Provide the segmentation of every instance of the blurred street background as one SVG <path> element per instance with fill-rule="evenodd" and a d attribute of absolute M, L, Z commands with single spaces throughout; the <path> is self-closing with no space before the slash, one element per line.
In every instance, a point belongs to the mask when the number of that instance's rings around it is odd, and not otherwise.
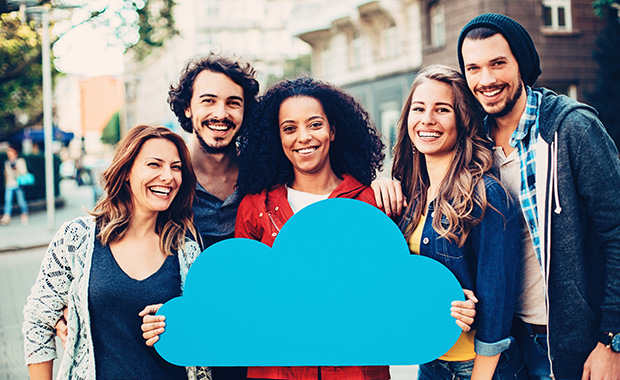
<path fill-rule="evenodd" d="M 168 90 L 190 58 L 214 52 L 236 57 L 254 66 L 262 91 L 279 80 L 306 74 L 342 87 L 360 100 L 374 120 L 386 146 L 383 176 L 389 175 L 398 118 L 409 88 L 419 69 L 432 63 L 442 63 L 458 67 L 456 45 L 460 29 L 472 18 L 484 12 L 504 13 L 527 27 L 540 54 L 543 72 L 536 85 L 547 87 L 598 108 L 600 117 L 617 145 L 620 141 L 620 118 L 615 111 L 620 100 L 620 0 L 300 0 L 0 0 L 0 164 L 4 167 L 8 147 L 15 147 L 35 178 L 34 184 L 24 188 L 30 211 L 27 225 L 21 224 L 16 203 L 11 223 L 0 228 L 0 379 L 26 379 L 21 346 L 21 310 L 37 272 L 46 247 L 59 225 L 90 210 L 102 191 L 97 178 L 109 162 L 116 142 L 132 127 L 140 124 L 163 125 L 185 136 L 166 101 Z M 414 367 L 392 367 L 393 379 L 415 379 Z M 4 170 L 0 170 L 0 213 L 6 213 L 4 203 L 5 185 Z"/>

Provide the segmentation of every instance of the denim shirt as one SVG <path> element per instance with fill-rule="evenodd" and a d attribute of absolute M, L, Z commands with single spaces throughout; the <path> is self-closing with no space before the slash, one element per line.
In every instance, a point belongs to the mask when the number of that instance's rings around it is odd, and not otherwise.
<path fill-rule="evenodd" d="M 502 352 L 508 348 L 512 339 L 510 332 L 516 299 L 520 260 L 520 233 L 517 209 L 503 187 L 493 177 L 485 176 L 484 180 L 488 205 L 479 224 L 472 228 L 463 246 L 459 247 L 457 243 L 440 236 L 432 227 L 432 221 L 434 217 L 434 200 L 429 206 L 423 230 L 420 245 L 420 254 L 435 259 L 447 267 L 456 277 L 463 288 L 473 290 L 479 301 L 476 305 L 476 323 L 475 353 L 485 356 L 493 356 Z M 413 215 L 414 206 L 400 221 L 399 228 L 404 232 Z M 477 206 L 473 212 L 476 217 L 482 213 Z"/>

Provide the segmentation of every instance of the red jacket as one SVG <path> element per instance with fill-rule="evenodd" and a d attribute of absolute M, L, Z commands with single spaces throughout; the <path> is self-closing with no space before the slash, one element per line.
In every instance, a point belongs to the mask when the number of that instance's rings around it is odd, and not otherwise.
<path fill-rule="evenodd" d="M 283 224 L 294 214 L 287 199 L 287 191 L 285 185 L 280 185 L 272 191 L 263 190 L 260 194 L 250 194 L 243 198 L 238 210 L 235 228 L 235 237 L 247 238 L 258 240 L 271 247 Z M 357 366 L 335 367 L 321 367 L 321 380 L 385 380 L 390 378 L 389 366 Z M 248 378 L 298 380 L 318 380 L 318 367 L 248 367 Z M 370 187 L 363 185 L 350 175 L 344 175 L 342 183 L 330 194 L 328 198 L 345 198 L 361 200 L 376 207 L 374 193 Z"/>

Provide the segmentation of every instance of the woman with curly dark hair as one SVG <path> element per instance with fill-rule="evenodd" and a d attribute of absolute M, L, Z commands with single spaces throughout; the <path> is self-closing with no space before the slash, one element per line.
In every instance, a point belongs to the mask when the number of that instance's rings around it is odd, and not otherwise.
<path fill-rule="evenodd" d="M 260 100 L 259 110 L 253 122 L 241 137 L 242 150 L 239 159 L 240 173 L 237 183 L 242 194 L 255 194 L 282 184 L 291 184 L 296 178 L 299 171 L 293 158 L 297 156 L 306 157 L 298 152 L 290 156 L 283 144 L 287 136 L 296 136 L 302 129 L 300 125 L 290 126 L 285 131 L 279 119 L 282 105 L 288 100 L 288 104 L 296 103 L 301 99 L 313 99 L 320 107 L 322 112 L 321 128 L 317 128 L 319 122 L 308 123 L 307 128 L 308 134 L 318 129 L 330 132 L 330 140 L 327 145 L 313 153 L 325 153 L 329 158 L 326 162 L 337 178 L 347 173 L 365 186 L 369 186 L 382 164 L 383 156 L 383 145 L 373 123 L 365 110 L 352 96 L 329 84 L 305 77 L 287 80 L 278 83 L 268 90 Z M 308 153 L 308 159 L 317 155 Z"/>
<path fill-rule="evenodd" d="M 305 77 L 280 82 L 268 90 L 259 102 L 259 109 L 253 124 L 249 125 L 242 137 L 243 148 L 239 158 L 240 173 L 238 179 L 238 185 L 241 192 L 248 195 L 241 202 L 237 216 L 235 236 L 258 240 L 271 246 L 284 223 L 296 212 L 308 205 L 323 199 L 339 197 L 357 199 L 376 206 L 374 194 L 369 185 L 382 163 L 382 142 L 368 114 L 354 98 L 332 85 Z M 273 379 L 389 379 L 389 368 L 385 366 L 358 367 L 257 367 L 248 369 L 248 378 Z"/>

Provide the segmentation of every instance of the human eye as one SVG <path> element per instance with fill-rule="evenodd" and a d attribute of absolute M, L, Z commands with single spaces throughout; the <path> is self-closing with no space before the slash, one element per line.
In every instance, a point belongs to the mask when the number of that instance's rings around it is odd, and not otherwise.
<path fill-rule="evenodd" d="M 151 167 L 152 168 L 157 168 L 161 165 L 156 161 L 149 161 L 148 163 L 147 161 L 147 166 Z"/>
<path fill-rule="evenodd" d="M 310 124 L 310 128 L 315 129 L 320 129 L 323 125 L 323 123 L 319 121 L 315 121 Z"/>
<path fill-rule="evenodd" d="M 506 62 L 502 60 L 498 60 L 498 61 L 493 62 L 492 66 L 495 67 L 502 67 Z"/>
<path fill-rule="evenodd" d="M 176 165 L 172 165 L 172 169 L 176 171 L 181 171 L 182 169 L 182 165 L 178 164 L 174 164 Z"/>
<path fill-rule="evenodd" d="M 416 105 L 411 107 L 411 112 L 419 113 L 424 112 L 424 108 L 418 105 Z"/>
<path fill-rule="evenodd" d="M 295 131 L 295 127 L 292 125 L 284 125 L 282 128 L 282 132 L 287 134 L 292 133 Z"/>
<path fill-rule="evenodd" d="M 471 66 L 467 66 L 466 69 L 467 72 L 474 72 L 478 70 L 479 68 L 478 66 L 474 65 L 469 65 Z"/>
<path fill-rule="evenodd" d="M 439 107 L 438 109 L 437 107 L 437 112 L 440 113 L 449 113 L 451 112 L 450 108 L 446 107 Z"/>
<path fill-rule="evenodd" d="M 233 100 L 229 102 L 229 104 L 230 106 L 236 108 L 240 108 L 244 105 L 243 104 L 241 101 L 237 100 Z"/>

